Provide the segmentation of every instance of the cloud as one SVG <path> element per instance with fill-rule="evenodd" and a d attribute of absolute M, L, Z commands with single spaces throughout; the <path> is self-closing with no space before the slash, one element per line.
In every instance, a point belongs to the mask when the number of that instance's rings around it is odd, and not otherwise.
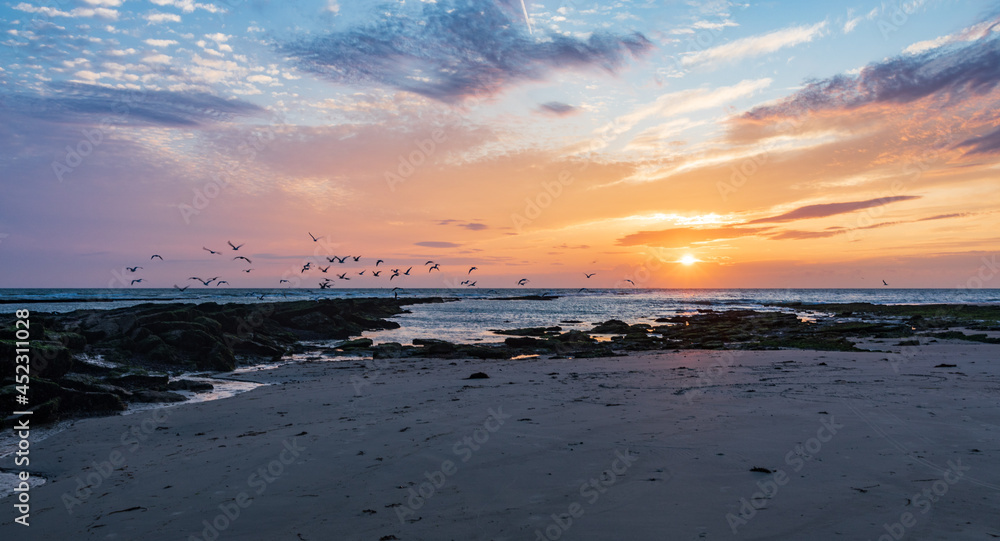
<path fill-rule="evenodd" d="M 51 83 L 46 94 L 30 96 L 18 96 L 23 101 L 35 103 L 32 110 L 20 113 L 40 119 L 63 123 L 77 123 L 98 122 L 110 116 L 121 121 L 138 122 L 167 126 L 197 126 L 215 121 L 221 115 L 258 115 L 264 112 L 262 108 L 246 101 L 227 99 L 201 92 L 143 91 L 124 90 L 89 84 L 75 83 Z"/>
<path fill-rule="evenodd" d="M 957 146 L 961 148 L 966 147 L 973 147 L 965 153 L 970 154 L 990 154 L 1000 152 L 1000 128 L 999 128 L 984 135 L 967 139 Z"/>
<path fill-rule="evenodd" d="M 439 221 L 436 225 L 449 225 L 454 224 L 460 227 L 473 231 L 478 231 L 487 229 L 490 227 L 485 224 L 477 222 L 471 222 L 463 223 L 459 220 L 451 219 L 445 219 Z"/>
<path fill-rule="evenodd" d="M 543 79 L 554 70 L 598 67 L 613 73 L 623 65 L 628 57 L 639 57 L 653 47 L 641 33 L 619 36 L 594 32 L 587 40 L 553 33 L 543 39 L 528 35 L 523 24 L 501 5 L 491 0 L 469 0 L 461 3 L 443 2 L 423 4 L 422 17 L 380 14 L 380 20 L 363 27 L 277 44 L 278 50 L 287 55 L 304 71 L 316 74 L 337 83 L 364 86 L 387 86 L 417 94 L 446 103 L 453 103 L 474 95 L 490 96 L 521 82 Z"/>
<path fill-rule="evenodd" d="M 69 18 L 88 17 L 97 17 L 112 20 L 117 20 L 120 14 L 115 10 L 103 7 L 93 8 L 75 8 L 69 11 L 60 10 L 56 8 L 45 6 L 37 6 L 24 2 L 22 2 L 12 7 L 13 9 L 29 13 L 34 13 L 42 15 L 46 17 L 65 17 Z"/>
<path fill-rule="evenodd" d="M 147 39 L 143 41 L 149 45 L 155 47 L 165 47 L 179 43 L 175 40 L 159 39 Z"/>
<path fill-rule="evenodd" d="M 721 227 L 717 228 L 696 229 L 692 228 L 676 228 L 658 231 L 642 231 L 625 236 L 617 240 L 617 245 L 622 246 L 644 245 L 666 247 L 682 247 L 694 243 L 735 238 L 760 234 L 769 229 L 768 227 L 758 228 Z"/>
<path fill-rule="evenodd" d="M 174 22 L 181 22 L 181 17 L 176 14 L 161 13 L 157 12 L 152 12 L 154 13 L 147 14 L 145 18 L 151 23 Z"/>
<path fill-rule="evenodd" d="M 804 206 L 780 215 L 749 221 L 748 224 L 785 222 L 790 221 L 825 217 L 840 214 L 847 213 L 900 201 L 919 199 L 921 196 L 892 196 L 883 198 L 852 202 L 819 204 Z"/>
<path fill-rule="evenodd" d="M 954 213 L 937 215 L 920 219 L 916 221 L 930 221 L 935 220 L 956 218 L 971 215 L 976 213 L 963 212 L 961 213 Z"/>
<path fill-rule="evenodd" d="M 778 103 L 756 107 L 745 114 L 744 119 L 764 121 L 777 117 L 797 116 L 810 112 L 829 110 L 847 111 L 869 104 L 906 104 L 937 93 L 950 93 L 953 98 L 959 100 L 970 95 L 982 95 L 992 90 L 1000 80 L 1000 39 L 979 40 L 962 48 L 939 53 L 927 53 L 915 56 L 900 56 L 864 67 L 858 75 L 840 75 L 806 84 L 804 88 Z"/>
<path fill-rule="evenodd" d="M 557 101 L 551 101 L 539 105 L 540 111 L 546 114 L 558 116 L 567 116 L 579 112 L 579 108 Z"/>
<path fill-rule="evenodd" d="M 961 42 L 975 41 L 989 36 L 991 32 L 1000 31 L 1000 19 L 994 19 L 975 24 L 958 32 L 933 39 L 917 42 L 904 49 L 904 54 L 919 54 L 948 45 Z"/>
<path fill-rule="evenodd" d="M 415 243 L 415 245 L 426 247 L 439 248 L 453 248 L 462 246 L 461 244 L 449 242 L 437 241 L 423 241 Z"/>
<path fill-rule="evenodd" d="M 762 35 L 743 38 L 735 41 L 683 56 L 680 62 L 685 66 L 692 66 L 706 64 L 732 63 L 745 58 L 767 54 L 783 48 L 811 41 L 816 37 L 821 35 L 826 25 L 825 21 L 809 26 L 800 26 L 788 28 Z"/>

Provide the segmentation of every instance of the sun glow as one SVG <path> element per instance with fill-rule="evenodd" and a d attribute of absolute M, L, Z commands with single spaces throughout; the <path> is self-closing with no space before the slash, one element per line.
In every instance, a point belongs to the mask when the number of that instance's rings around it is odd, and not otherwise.
<path fill-rule="evenodd" d="M 686 254 L 680 258 L 679 262 L 684 265 L 689 266 L 699 261 L 699 260 L 692 255 Z"/>

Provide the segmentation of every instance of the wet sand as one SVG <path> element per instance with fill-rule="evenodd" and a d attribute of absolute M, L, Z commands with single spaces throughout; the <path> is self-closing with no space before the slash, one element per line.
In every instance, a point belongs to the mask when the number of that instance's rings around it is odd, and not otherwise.
<path fill-rule="evenodd" d="M 908 349 L 912 354 L 794 351 L 694 351 L 645 353 L 597 359 L 462 360 L 416 359 L 301 363 L 247 376 L 275 383 L 228 399 L 133 414 L 76 421 L 69 429 L 32 445 L 30 470 L 48 479 L 31 491 L 30 528 L 13 524 L 12 498 L 3 499 L 2 539 L 267 539 L 294 540 L 589 539 L 986 539 L 1000 536 L 1000 372 L 995 345 L 942 341 Z M 899 351 L 889 341 L 863 346 Z M 477 371 L 489 379 L 464 379 Z M 13 456 L 0 463 L 13 468 Z"/>

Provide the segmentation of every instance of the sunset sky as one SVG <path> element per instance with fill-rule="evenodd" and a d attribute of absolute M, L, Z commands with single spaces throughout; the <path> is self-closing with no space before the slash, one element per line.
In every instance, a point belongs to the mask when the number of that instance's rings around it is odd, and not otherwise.
<path fill-rule="evenodd" d="M 436 0 L 386 2 L 230 0 L 0 0 L 0 287 L 122 287 L 121 277 L 142 277 L 144 287 L 185 285 L 189 276 L 221 276 L 235 287 L 275 287 L 282 276 L 301 278 L 301 288 L 350 270 L 335 287 L 449 287 L 464 279 L 472 265 L 479 287 L 513 287 L 524 277 L 530 287 L 613 287 L 630 278 L 639 287 L 884 287 L 1000 286 L 1000 86 L 1000 9 L 991 1 L 827 2 L 763 2 Z M 308 257 L 361 255 L 361 261 L 299 273 Z M 390 268 L 415 266 L 413 275 L 392 281 L 369 276 L 378 257 Z M 438 262 L 443 272 L 427 272 L 426 260 Z"/>

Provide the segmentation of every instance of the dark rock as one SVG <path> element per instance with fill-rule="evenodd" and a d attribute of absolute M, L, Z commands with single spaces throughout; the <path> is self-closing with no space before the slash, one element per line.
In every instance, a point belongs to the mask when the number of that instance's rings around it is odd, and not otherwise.
<path fill-rule="evenodd" d="M 361 339 L 349 340 L 343 343 L 338 346 L 339 349 L 347 350 L 352 349 L 360 349 L 372 347 L 373 343 L 373 340 L 368 338 L 359 338 Z"/>
<path fill-rule="evenodd" d="M 488 375 L 482 372 L 478 372 L 471 374 L 467 379 L 488 379 L 489 377 Z"/>
<path fill-rule="evenodd" d="M 211 391 L 215 388 L 211 383 L 185 379 L 178 380 L 173 380 L 168 382 L 167 389 L 173 391 L 184 390 L 182 391 L 203 392 Z"/>
<path fill-rule="evenodd" d="M 544 341 L 530 337 L 509 337 L 504 340 L 505 344 L 510 347 L 523 348 L 539 347 Z"/>
<path fill-rule="evenodd" d="M 557 333 L 563 329 L 558 326 L 553 326 L 551 327 L 539 327 L 521 328 L 506 330 L 492 330 L 495 334 L 519 336 L 532 336 L 539 337 L 548 336 Z"/>
<path fill-rule="evenodd" d="M 452 353 L 456 350 L 456 345 L 443 340 L 429 339 L 413 339 L 413 346 L 419 346 L 422 348 L 421 353 L 428 355 L 446 355 Z"/>
<path fill-rule="evenodd" d="M 606 334 L 623 334 L 628 332 L 630 326 L 626 323 L 620 320 L 612 319 L 604 322 L 596 326 L 590 331 L 591 333 Z"/>

